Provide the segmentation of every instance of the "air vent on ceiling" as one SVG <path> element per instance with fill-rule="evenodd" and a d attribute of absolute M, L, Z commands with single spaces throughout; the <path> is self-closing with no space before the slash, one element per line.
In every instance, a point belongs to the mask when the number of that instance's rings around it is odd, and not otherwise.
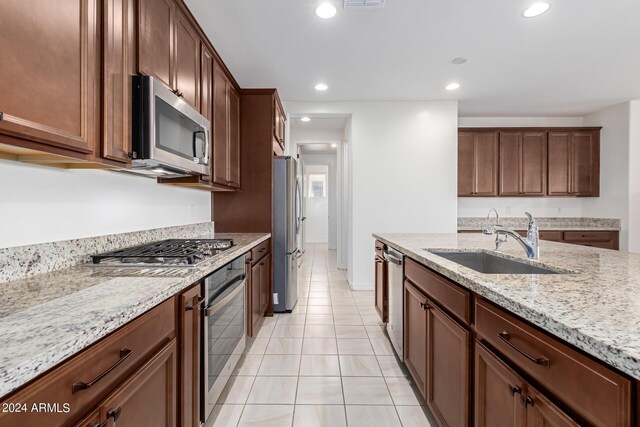
<path fill-rule="evenodd" d="M 384 7 L 385 0 L 344 0 L 343 5 L 344 9 L 376 9 Z"/>

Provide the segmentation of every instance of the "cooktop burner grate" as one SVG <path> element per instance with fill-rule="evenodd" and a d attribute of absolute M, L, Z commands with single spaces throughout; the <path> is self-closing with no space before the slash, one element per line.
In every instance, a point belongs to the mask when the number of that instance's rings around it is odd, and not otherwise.
<path fill-rule="evenodd" d="M 94 264 L 140 265 L 187 266 L 194 265 L 208 257 L 215 255 L 232 247 L 234 242 L 230 239 L 171 239 L 94 255 L 92 259 Z"/>

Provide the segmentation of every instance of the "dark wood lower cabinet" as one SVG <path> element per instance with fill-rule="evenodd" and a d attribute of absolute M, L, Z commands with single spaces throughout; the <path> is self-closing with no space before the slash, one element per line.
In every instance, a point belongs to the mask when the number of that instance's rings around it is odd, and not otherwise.
<path fill-rule="evenodd" d="M 382 322 L 387 322 L 388 310 L 388 295 L 387 272 L 387 263 L 384 259 L 377 255 L 376 254 L 375 261 L 375 308 Z"/>
<path fill-rule="evenodd" d="M 258 330 L 259 323 L 262 318 L 260 307 L 261 281 L 262 281 L 261 269 L 260 264 L 256 262 L 255 264 L 251 266 L 250 283 L 250 312 L 251 336 L 255 336 Z"/>
<path fill-rule="evenodd" d="M 201 311 L 199 306 L 202 296 L 202 287 L 198 284 L 180 295 L 179 310 L 180 334 L 180 386 L 179 413 L 180 425 L 184 427 L 200 427 L 199 417 L 200 411 L 200 353 Z"/>
<path fill-rule="evenodd" d="M 170 342 L 109 396 L 104 400 L 100 406 L 101 421 L 106 421 L 107 427 L 138 427 L 142 426 L 169 427 L 176 426 L 176 412 L 177 344 L 175 338 Z"/>
<path fill-rule="evenodd" d="M 532 387 L 528 387 L 526 406 L 527 410 L 527 427 L 541 427 L 545 426 L 562 427 L 578 427 L 581 425 L 574 421 L 571 417 L 561 410 L 542 394 Z"/>
<path fill-rule="evenodd" d="M 269 284 L 270 282 L 270 261 L 271 255 L 266 255 L 263 259 L 259 261 L 260 273 L 260 315 L 264 316 L 268 308 L 271 293 Z"/>
<path fill-rule="evenodd" d="M 427 381 L 427 343 L 428 339 L 427 334 L 427 312 L 425 308 L 427 303 L 427 298 L 414 286 L 410 282 L 406 281 L 404 283 L 404 361 L 407 368 L 411 374 L 418 388 L 423 395 L 426 395 Z"/>
<path fill-rule="evenodd" d="M 443 426 L 468 426 L 469 418 L 470 351 L 471 333 L 428 300 L 427 313 L 427 384 L 426 401 L 435 416 Z"/>

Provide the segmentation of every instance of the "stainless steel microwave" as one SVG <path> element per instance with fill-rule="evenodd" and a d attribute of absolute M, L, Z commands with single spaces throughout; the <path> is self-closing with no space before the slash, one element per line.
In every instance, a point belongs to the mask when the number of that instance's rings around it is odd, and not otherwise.
<path fill-rule="evenodd" d="M 167 177 L 191 175 L 195 174 L 210 175 L 210 122 L 196 110 L 162 83 L 152 77 L 144 76 L 133 76 L 132 131 L 132 171 L 151 176 Z"/>

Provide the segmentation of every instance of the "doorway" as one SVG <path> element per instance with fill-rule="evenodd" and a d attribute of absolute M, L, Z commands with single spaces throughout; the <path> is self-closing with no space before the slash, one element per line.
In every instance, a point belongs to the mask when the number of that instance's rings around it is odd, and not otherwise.
<path fill-rule="evenodd" d="M 305 245 L 312 243 L 326 243 L 330 249 L 336 249 L 329 246 L 329 224 L 331 216 L 330 214 L 329 199 L 336 196 L 333 194 L 329 195 L 329 166 L 321 164 L 310 164 L 305 161 L 305 154 L 301 157 L 305 163 L 303 181 L 304 196 L 303 197 L 303 210 L 305 219 L 303 227 L 303 237 Z"/>

